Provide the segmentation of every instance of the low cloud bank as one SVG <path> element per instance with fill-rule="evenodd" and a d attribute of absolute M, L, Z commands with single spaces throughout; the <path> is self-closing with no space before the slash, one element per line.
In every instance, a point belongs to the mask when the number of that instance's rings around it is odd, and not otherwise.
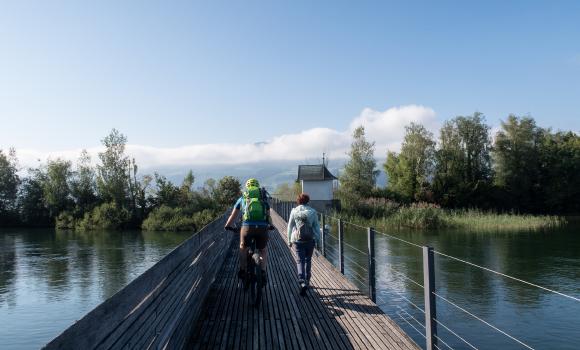
<path fill-rule="evenodd" d="M 398 151 L 405 132 L 404 127 L 411 122 L 421 123 L 434 132 L 438 125 L 435 112 L 431 108 L 415 105 L 408 105 L 388 109 L 381 112 L 366 107 L 350 124 L 346 130 L 338 130 L 327 128 L 313 128 L 297 133 L 278 136 L 264 142 L 249 144 L 220 143 L 216 144 L 200 144 L 169 148 L 127 144 L 127 153 L 136 159 L 138 164 L 144 168 L 153 168 L 169 166 L 193 166 L 252 163 L 270 161 L 298 161 L 320 156 L 323 151 L 330 157 L 336 159 L 345 158 L 350 146 L 352 131 L 360 125 L 364 126 L 369 140 L 376 142 L 376 155 L 380 157 L 388 150 Z M 18 148 L 17 153 L 21 165 L 25 167 L 35 166 L 40 162 L 44 162 L 48 159 L 64 158 L 70 160 L 76 160 L 82 150 L 69 150 L 57 152 L 43 152 Z M 95 161 L 102 148 L 92 148 L 87 150 Z"/>

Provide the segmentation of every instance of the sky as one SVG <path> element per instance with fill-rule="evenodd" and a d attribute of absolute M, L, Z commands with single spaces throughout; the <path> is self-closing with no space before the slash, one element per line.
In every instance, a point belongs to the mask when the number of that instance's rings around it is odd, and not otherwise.
<path fill-rule="evenodd" d="M 397 150 L 404 133 L 404 126 L 412 121 L 423 123 L 435 133 L 444 120 L 478 111 L 484 113 L 489 124 L 495 129 L 510 113 L 533 116 L 540 126 L 580 132 L 580 1 L 439 1 L 435 2 L 385 1 L 376 2 L 324 1 L 6 1 L 0 0 L 0 148 L 15 147 L 23 164 L 50 157 L 75 158 L 83 147 L 97 153 L 102 138 L 114 127 L 128 136 L 129 151 L 147 165 L 184 165 L 313 158 L 325 151 L 333 157 L 344 157 L 354 126 L 365 124 L 370 139 L 376 141 L 379 158 L 388 149 Z"/>

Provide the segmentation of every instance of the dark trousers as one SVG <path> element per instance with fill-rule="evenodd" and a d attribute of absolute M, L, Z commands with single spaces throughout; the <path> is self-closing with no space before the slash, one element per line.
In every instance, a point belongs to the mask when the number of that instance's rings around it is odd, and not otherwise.
<path fill-rule="evenodd" d="M 297 268 L 299 280 L 310 281 L 311 275 L 311 260 L 315 244 L 315 240 L 303 242 L 295 242 L 294 245 L 297 256 Z"/>

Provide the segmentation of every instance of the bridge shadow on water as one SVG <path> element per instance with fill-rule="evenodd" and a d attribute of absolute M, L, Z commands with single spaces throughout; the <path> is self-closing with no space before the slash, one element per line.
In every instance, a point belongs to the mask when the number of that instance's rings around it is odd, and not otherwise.
<path fill-rule="evenodd" d="M 350 283 L 322 257 L 313 258 L 313 268 L 312 287 L 306 296 L 300 296 L 294 254 L 286 245 L 280 232 L 272 232 L 269 243 L 268 284 L 265 288 L 262 304 L 256 309 L 251 304 L 249 292 L 245 292 L 237 277 L 238 265 L 238 239 L 234 239 L 229 248 L 229 252 L 203 305 L 201 314 L 192 330 L 188 348 L 193 349 L 382 349 L 417 349 L 416 344 L 368 298 Z M 285 229 L 285 222 L 275 215 L 274 225 L 281 230 Z"/>

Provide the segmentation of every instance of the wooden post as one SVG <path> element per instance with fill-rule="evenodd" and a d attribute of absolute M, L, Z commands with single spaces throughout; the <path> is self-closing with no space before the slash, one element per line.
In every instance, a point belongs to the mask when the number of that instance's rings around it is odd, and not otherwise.
<path fill-rule="evenodd" d="M 326 235 L 325 226 L 325 216 L 323 212 L 321 215 L 321 230 L 322 228 L 321 237 L 321 247 L 319 247 L 323 256 L 326 257 L 325 250 Z"/>
<path fill-rule="evenodd" d="M 434 260 L 434 255 L 433 248 L 424 246 L 423 249 L 423 261 L 424 283 L 424 299 L 425 307 L 426 349 L 429 350 L 436 348 L 437 342 L 437 326 L 435 321 L 436 317 L 436 302 L 434 293 L 435 289 Z"/>
<path fill-rule="evenodd" d="M 369 296 L 372 301 L 376 303 L 376 282 L 375 259 L 375 231 L 373 227 L 368 227 L 367 237 L 368 245 L 367 250 L 368 248 L 368 274 L 369 292 Z"/>
<path fill-rule="evenodd" d="M 343 273 L 344 275 L 344 247 L 343 243 L 344 239 L 344 230 L 343 223 L 341 219 L 338 219 L 338 230 L 339 260 L 339 269 L 342 275 Z"/>

